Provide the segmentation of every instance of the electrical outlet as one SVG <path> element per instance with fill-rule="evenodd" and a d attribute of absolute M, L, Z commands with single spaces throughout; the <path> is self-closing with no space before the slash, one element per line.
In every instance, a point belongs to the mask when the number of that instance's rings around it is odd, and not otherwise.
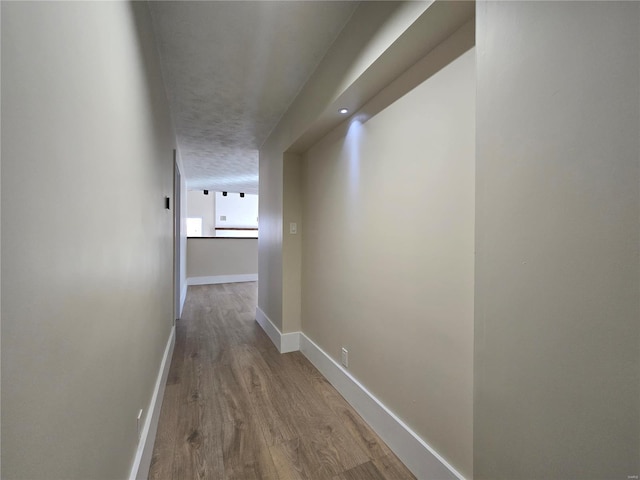
<path fill-rule="evenodd" d="M 138 439 L 140 439 L 141 433 L 141 426 L 142 428 L 141 421 L 143 413 L 143 409 L 140 409 L 137 416 L 136 423 L 137 433 Z"/>
<path fill-rule="evenodd" d="M 348 351 L 346 348 L 342 347 L 341 354 L 341 361 L 342 365 L 346 368 L 348 368 Z"/>

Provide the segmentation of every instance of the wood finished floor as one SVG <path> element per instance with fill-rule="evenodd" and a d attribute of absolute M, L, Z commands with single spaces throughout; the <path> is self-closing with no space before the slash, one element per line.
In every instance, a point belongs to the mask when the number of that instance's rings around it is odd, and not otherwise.
<path fill-rule="evenodd" d="M 164 396 L 151 465 L 149 479 L 226 479 L 249 480 L 255 479 L 294 480 L 302 479 L 335 480 L 402 480 L 415 478 L 359 416 L 300 352 L 281 355 L 255 321 L 257 285 L 253 282 L 221 285 L 190 286 L 183 315 L 176 328 L 176 343 Z"/>

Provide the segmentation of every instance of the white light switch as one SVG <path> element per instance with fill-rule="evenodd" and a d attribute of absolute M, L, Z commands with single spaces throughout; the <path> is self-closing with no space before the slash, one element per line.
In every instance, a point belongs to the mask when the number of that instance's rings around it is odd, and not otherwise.
<path fill-rule="evenodd" d="M 297 223 L 292 223 L 294 222 L 290 223 L 290 234 L 297 234 Z"/>

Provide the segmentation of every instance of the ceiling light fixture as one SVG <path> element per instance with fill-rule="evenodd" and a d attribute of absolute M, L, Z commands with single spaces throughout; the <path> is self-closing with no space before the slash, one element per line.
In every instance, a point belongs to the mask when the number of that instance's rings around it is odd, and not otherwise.
<path fill-rule="evenodd" d="M 343 115 L 348 113 L 349 111 L 348 109 L 343 107 L 338 110 L 340 114 L 344 114 Z"/>

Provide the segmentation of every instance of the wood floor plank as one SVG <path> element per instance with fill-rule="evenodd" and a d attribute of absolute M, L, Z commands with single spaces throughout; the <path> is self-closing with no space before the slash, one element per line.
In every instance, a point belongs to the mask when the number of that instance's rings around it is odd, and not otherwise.
<path fill-rule="evenodd" d="M 379 456 L 373 456 L 372 461 L 376 467 L 381 473 L 386 480 L 415 480 L 415 476 L 411 472 L 397 457 L 395 454 L 391 453 L 389 455 Z"/>
<path fill-rule="evenodd" d="M 349 439 L 341 430 L 339 424 L 332 422 L 327 422 L 318 428 L 313 435 L 305 436 L 302 440 L 303 445 L 312 461 L 315 466 L 314 471 L 319 473 L 317 478 L 326 479 L 331 478 L 338 473 L 354 467 L 368 459 L 355 443 L 349 441 Z"/>
<path fill-rule="evenodd" d="M 291 354 L 289 365 L 279 364 L 280 369 L 286 371 L 288 375 L 294 375 L 295 370 L 290 370 L 293 365 L 297 366 L 297 374 L 304 372 L 304 376 L 310 383 L 311 387 L 333 412 L 341 424 L 349 433 L 351 438 L 373 461 L 376 466 L 387 478 L 395 480 L 415 479 L 415 477 L 376 434 L 372 430 L 360 416 L 313 365 L 298 351 Z M 297 381 L 301 381 L 298 377 Z"/>
<path fill-rule="evenodd" d="M 275 480 L 356 480 L 362 478 L 396 480 L 415 479 L 409 471 L 305 357 L 299 352 L 281 355 L 255 320 L 257 289 L 255 283 L 189 286 L 183 317 L 176 326 L 176 344 L 167 382 L 149 478 L 156 480 L 166 479 Z"/>
<path fill-rule="evenodd" d="M 349 432 L 354 441 L 361 447 L 374 462 L 376 466 L 387 478 L 395 480 L 413 479 L 415 478 L 406 467 L 387 446 L 371 429 L 355 410 L 339 395 L 335 395 L 335 390 L 325 378 L 320 378 L 312 385 L 332 409 L 343 425 Z"/>
<path fill-rule="evenodd" d="M 299 352 L 287 354 L 289 361 L 282 362 L 278 360 L 270 366 L 274 369 L 273 376 L 282 379 L 286 390 L 291 400 L 290 414 L 299 428 L 299 433 L 304 445 L 313 451 L 312 457 L 317 459 L 321 469 L 326 470 L 324 478 L 330 478 L 337 473 L 354 467 L 369 460 L 364 450 L 354 440 L 326 400 L 314 387 L 315 383 L 322 381 L 332 390 L 334 396 L 340 396 L 324 378 L 309 374 L 312 367 L 306 358 L 299 358 Z M 304 369 L 299 368 L 300 363 L 307 363 Z M 263 354 L 269 357 L 274 358 L 268 354 Z"/>
<path fill-rule="evenodd" d="M 211 373 L 201 366 L 201 352 L 203 347 L 197 334 L 189 330 L 187 334 L 187 338 L 183 363 L 184 374 L 180 386 L 180 397 L 182 401 L 176 429 L 177 443 L 174 453 L 172 478 L 177 479 L 187 478 L 194 479 L 222 478 L 224 470 L 222 450 L 222 443 L 220 439 L 221 429 L 221 415 L 216 408 L 218 404 L 213 397 L 206 393 L 214 390 L 214 383 Z"/>
<path fill-rule="evenodd" d="M 264 438 L 254 418 L 253 413 L 241 380 L 230 364 L 217 369 L 221 380 L 221 393 L 226 401 L 228 418 L 223 424 L 222 436 L 223 440 L 223 455 L 225 470 L 225 478 L 241 480 L 266 479 L 279 479 L 276 469 Z"/>
<path fill-rule="evenodd" d="M 241 347 L 234 347 L 234 367 L 242 380 L 254 412 L 256 421 L 261 429 L 267 445 L 271 445 L 296 438 L 298 434 L 296 426 L 290 414 L 291 408 L 291 400 L 286 394 L 285 388 L 279 378 L 271 374 L 269 368 L 258 350 L 249 344 Z"/>
<path fill-rule="evenodd" d="M 289 440 L 270 446 L 269 449 L 277 471 L 281 479 L 290 479 L 309 480 L 317 478 L 319 472 L 313 470 L 313 461 L 307 452 L 299 438 Z"/>
<path fill-rule="evenodd" d="M 335 480 L 385 480 L 385 478 L 371 461 L 365 463 L 355 467 L 335 477 Z"/>
<path fill-rule="evenodd" d="M 166 386 L 162 405 L 150 468 L 149 477 L 150 480 L 162 480 L 172 478 L 174 455 L 175 448 L 177 441 L 175 434 L 176 432 L 177 416 L 173 413 L 179 408 L 179 386 L 175 384 Z"/>

